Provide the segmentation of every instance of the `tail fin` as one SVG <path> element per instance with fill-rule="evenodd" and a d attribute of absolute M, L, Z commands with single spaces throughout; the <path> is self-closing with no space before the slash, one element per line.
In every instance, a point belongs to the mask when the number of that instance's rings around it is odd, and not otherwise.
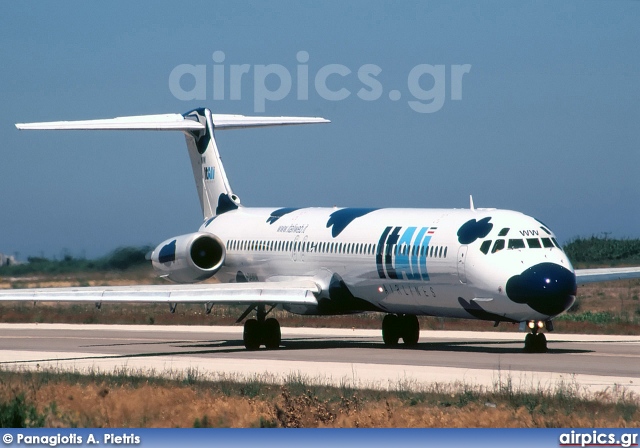
<path fill-rule="evenodd" d="M 328 123 L 328 120 L 317 117 L 252 117 L 237 115 L 212 114 L 209 109 L 201 108 L 193 110 L 182 115 L 178 114 L 152 115 L 125 117 L 101 120 L 67 121 L 36 123 L 20 123 L 15 125 L 19 129 L 84 130 L 175 130 L 184 132 L 204 218 L 207 219 L 225 212 L 239 208 L 240 199 L 232 192 L 221 161 L 214 134 L 214 129 L 226 129 L 320 123 Z"/>

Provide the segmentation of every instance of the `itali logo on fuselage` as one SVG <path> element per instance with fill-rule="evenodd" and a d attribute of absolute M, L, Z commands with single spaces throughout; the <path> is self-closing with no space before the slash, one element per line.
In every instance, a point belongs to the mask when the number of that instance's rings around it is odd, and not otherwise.
<path fill-rule="evenodd" d="M 376 253 L 376 262 L 378 274 L 380 278 L 416 280 L 429 281 L 429 276 L 427 270 L 427 258 L 433 255 L 433 247 L 428 246 L 438 227 L 408 227 L 403 231 L 401 226 L 387 226 L 383 232 L 379 240 Z"/>

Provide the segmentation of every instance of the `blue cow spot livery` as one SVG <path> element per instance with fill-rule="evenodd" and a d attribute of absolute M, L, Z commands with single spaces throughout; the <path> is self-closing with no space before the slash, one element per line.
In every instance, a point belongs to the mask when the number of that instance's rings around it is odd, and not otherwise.
<path fill-rule="evenodd" d="M 293 212 L 299 210 L 299 208 L 293 208 L 289 207 L 291 208 L 284 208 L 278 209 L 272 212 L 266 222 L 270 224 L 274 223 L 283 216 L 285 215 Z"/>
<path fill-rule="evenodd" d="M 216 215 L 218 215 L 234 210 L 238 209 L 238 205 L 233 201 L 229 195 L 222 193 L 218 199 L 218 205 L 216 209 Z"/>
<path fill-rule="evenodd" d="M 173 240 L 173 241 L 166 245 L 161 248 L 159 255 L 159 263 L 166 263 L 175 261 L 176 245 L 177 240 Z"/>
<path fill-rule="evenodd" d="M 336 237 L 352 222 L 356 219 L 379 209 L 377 208 L 343 208 L 332 213 L 326 225 L 327 229 L 331 227 L 332 237 Z"/>
<path fill-rule="evenodd" d="M 487 236 L 493 228 L 493 224 L 489 222 L 492 217 L 486 217 L 478 221 L 475 218 L 468 221 L 460 227 L 457 233 L 459 244 L 470 244 L 479 239 Z"/>

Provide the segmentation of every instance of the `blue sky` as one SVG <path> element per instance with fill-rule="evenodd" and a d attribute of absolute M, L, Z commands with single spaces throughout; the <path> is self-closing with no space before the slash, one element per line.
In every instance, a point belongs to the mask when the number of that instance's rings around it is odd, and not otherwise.
<path fill-rule="evenodd" d="M 476 206 L 515 209 L 539 218 L 552 227 L 562 240 L 609 231 L 614 237 L 640 237 L 640 125 L 640 26 L 640 1 L 493 2 L 344 2 L 340 1 L 220 2 L 4 2 L 0 3 L 0 211 L 0 253 L 57 256 L 65 251 L 94 258 L 122 245 L 155 244 L 172 236 L 195 231 L 202 220 L 183 137 L 178 133 L 16 131 L 15 122 L 108 118 L 126 115 L 182 112 L 204 105 L 219 113 L 256 114 L 257 66 L 279 64 L 292 75 L 292 90 L 279 101 L 265 101 L 265 115 L 309 115 L 330 118 L 332 124 L 218 133 L 217 138 L 232 187 L 246 206 L 468 207 L 468 194 L 473 194 Z M 170 73 L 183 64 L 206 66 L 205 99 L 179 99 L 170 87 Z M 417 87 L 409 88 L 409 72 L 422 65 L 443 66 L 445 77 L 420 76 L 418 90 L 444 93 L 443 105 L 430 113 L 418 113 L 409 106 Z M 350 75 L 331 74 L 324 82 L 329 90 L 345 89 L 351 94 L 343 100 L 326 100 L 313 83 L 319 71 L 332 63 L 348 68 Z M 375 77 L 382 94 L 367 102 L 356 94 L 365 87 L 356 73 L 368 63 L 382 69 Z M 229 99 L 229 66 L 249 63 L 250 71 L 241 82 L 241 100 Z M 214 99 L 213 52 L 224 52 L 225 99 Z M 455 65 L 471 67 L 462 78 L 459 99 L 452 98 L 452 72 Z M 308 100 L 297 98 L 298 65 L 308 69 Z M 192 76 L 183 76 L 179 86 L 185 93 L 202 87 Z M 266 78 L 265 89 L 277 91 L 280 79 L 275 75 Z M 297 62 L 298 52 L 308 53 L 308 63 Z M 389 99 L 393 89 L 401 99 Z"/>

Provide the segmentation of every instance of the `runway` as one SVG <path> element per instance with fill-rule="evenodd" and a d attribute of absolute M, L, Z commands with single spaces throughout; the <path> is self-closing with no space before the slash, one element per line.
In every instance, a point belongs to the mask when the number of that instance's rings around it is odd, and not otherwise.
<path fill-rule="evenodd" d="M 328 384 L 383 388 L 420 388 L 426 385 L 457 383 L 493 387 L 496 383 L 509 381 L 518 388 L 552 389 L 563 383 L 592 393 L 625 389 L 640 395 L 640 336 L 607 336 L 548 334 L 549 352 L 545 354 L 526 354 L 522 352 L 524 333 L 422 331 L 419 344 L 412 348 L 388 348 L 383 345 L 380 330 L 284 328 L 282 346 L 279 350 L 246 351 L 242 343 L 242 327 L 31 324 L 0 324 L 0 366 L 4 369 L 20 368 L 39 369 L 50 367 L 83 371 L 91 369 L 109 372 L 124 367 L 131 371 L 175 376 L 190 369 L 202 377 L 267 375 L 274 380 L 282 381 L 291 375 L 302 375 L 312 381 Z"/>

